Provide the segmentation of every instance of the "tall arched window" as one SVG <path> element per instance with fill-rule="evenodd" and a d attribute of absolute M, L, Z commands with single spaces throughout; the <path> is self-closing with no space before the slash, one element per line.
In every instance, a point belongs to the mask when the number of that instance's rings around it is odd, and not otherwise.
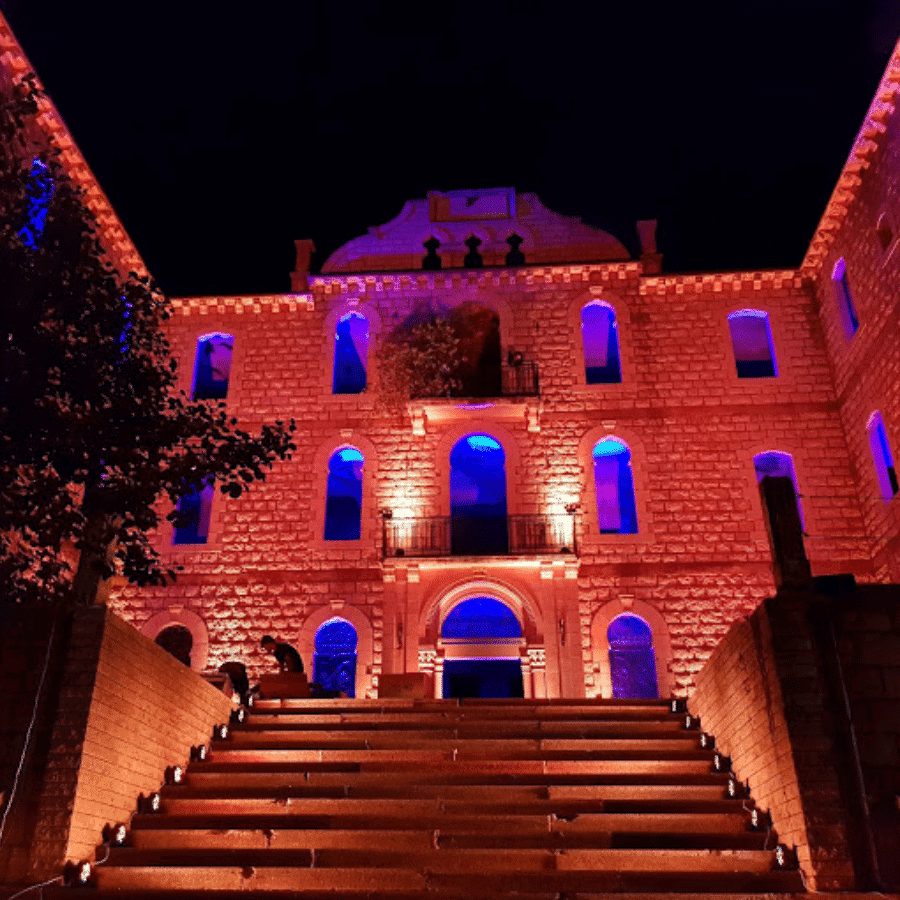
<path fill-rule="evenodd" d="M 313 665 L 313 678 L 316 683 L 329 690 L 340 690 L 349 697 L 355 697 L 355 687 L 358 639 L 356 630 L 351 623 L 341 617 L 334 617 L 321 625 L 315 633 L 315 649 Z"/>
<path fill-rule="evenodd" d="M 458 441 L 450 453 L 451 536 L 452 554 L 457 555 L 494 555 L 507 553 L 508 545 L 505 457 L 501 444 L 487 434 L 472 434 Z"/>
<path fill-rule="evenodd" d="M 879 484 L 881 495 L 885 500 L 890 499 L 898 494 L 898 479 L 893 457 L 882 416 L 877 410 L 870 418 L 867 428 L 871 450 Z"/>
<path fill-rule="evenodd" d="M 604 438 L 595 445 L 592 452 L 598 520 L 598 526 L 601 533 L 610 534 L 616 533 L 627 534 L 638 533 L 636 507 L 630 449 L 622 442 L 613 438 Z"/>
<path fill-rule="evenodd" d="M 581 312 L 582 343 L 585 366 L 585 377 L 588 384 L 618 383 L 622 381 L 619 354 L 619 346 L 615 310 L 608 304 L 597 300 L 584 306 Z"/>
<path fill-rule="evenodd" d="M 797 498 L 797 509 L 801 524 L 805 530 L 805 522 L 802 505 L 800 499 L 793 459 L 790 454 L 778 451 L 767 451 L 754 456 L 754 466 L 758 484 L 765 476 L 778 477 L 788 477 L 792 481 Z"/>
<path fill-rule="evenodd" d="M 357 312 L 352 312 L 344 316 L 338 321 L 335 332 L 333 379 L 333 394 L 361 394 L 366 388 L 369 345 L 369 321 L 365 316 Z"/>
<path fill-rule="evenodd" d="M 324 540 L 359 540 L 361 535 L 362 482 L 364 461 L 362 453 L 354 447 L 345 447 L 338 450 L 330 457 L 328 467 L 327 494 L 324 534 Z"/>
<path fill-rule="evenodd" d="M 193 393 L 193 398 L 197 400 L 210 399 L 223 399 L 227 397 L 234 344 L 234 339 L 232 335 L 217 332 L 203 336 L 198 340 Z"/>
<path fill-rule="evenodd" d="M 613 697 L 633 699 L 657 699 L 659 695 L 655 653 L 653 646 L 651 629 L 643 619 L 633 614 L 622 614 L 611 622 L 607 632 Z"/>
<path fill-rule="evenodd" d="M 859 322 L 848 277 L 847 268 L 844 258 L 839 258 L 835 264 L 832 274 L 832 283 L 842 323 L 847 338 L 853 337 L 859 326 Z"/>
<path fill-rule="evenodd" d="M 211 519 L 211 512 L 214 495 L 214 486 L 211 481 L 199 491 L 194 490 L 180 499 L 177 505 L 178 516 L 173 532 L 173 544 L 207 544 Z"/>
<path fill-rule="evenodd" d="M 774 377 L 778 375 L 768 314 L 759 310 L 746 309 L 730 313 L 728 320 L 738 378 Z"/>

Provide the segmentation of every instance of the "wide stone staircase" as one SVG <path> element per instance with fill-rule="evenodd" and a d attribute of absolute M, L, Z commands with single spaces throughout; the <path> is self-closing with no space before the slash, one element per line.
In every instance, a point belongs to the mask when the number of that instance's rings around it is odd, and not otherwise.
<path fill-rule="evenodd" d="M 158 811 L 135 814 L 120 846 L 113 845 L 90 877 L 97 893 L 120 897 L 246 897 L 277 892 L 286 897 L 460 897 L 581 897 L 613 895 L 799 893 L 804 887 L 789 850 L 785 849 L 693 718 L 664 701 L 404 700 L 259 700 L 242 721 L 198 753 L 179 780 L 160 789 Z"/>

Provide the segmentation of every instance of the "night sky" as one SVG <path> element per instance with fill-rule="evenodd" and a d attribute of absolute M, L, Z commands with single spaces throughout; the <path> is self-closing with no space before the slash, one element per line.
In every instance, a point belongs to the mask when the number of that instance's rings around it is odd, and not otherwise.
<path fill-rule="evenodd" d="M 437 190 L 510 186 L 537 193 L 550 208 L 610 230 L 636 253 L 634 221 L 657 217 L 666 271 L 773 268 L 799 265 L 900 31 L 900 5 L 894 0 L 749 0 L 745 2 L 544 2 L 538 0 L 468 3 L 259 2 L 236 7 L 193 0 L 134 3 L 0 0 L 2 9 L 129 233 L 164 290 L 171 295 L 288 291 L 294 238 L 312 237 L 317 245 L 314 269 L 341 243 L 397 215 L 406 199 Z"/>

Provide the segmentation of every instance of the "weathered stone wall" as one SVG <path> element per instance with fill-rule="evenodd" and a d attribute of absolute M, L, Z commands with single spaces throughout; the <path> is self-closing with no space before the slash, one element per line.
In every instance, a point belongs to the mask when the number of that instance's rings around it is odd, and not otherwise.
<path fill-rule="evenodd" d="M 672 688 L 682 695 L 731 622 L 753 609 L 773 588 L 753 465 L 754 454 L 774 449 L 792 454 L 802 497 L 814 572 L 852 571 L 861 579 L 871 578 L 871 566 L 824 347 L 812 296 L 794 272 L 643 278 L 638 262 L 589 265 L 314 278 L 310 305 L 301 296 L 178 300 L 170 330 L 185 389 L 190 389 L 198 337 L 216 330 L 236 336 L 227 408 L 248 428 L 276 418 L 296 418 L 298 449 L 293 459 L 237 500 L 216 495 L 209 543 L 198 547 L 171 547 L 168 527 L 158 537 L 166 562 L 185 567 L 177 584 L 166 588 L 120 589 L 113 606 L 139 628 L 161 610 L 188 610 L 203 618 L 210 642 L 209 668 L 236 657 L 259 669 L 268 667 L 257 646 L 262 632 L 299 642 L 304 622 L 325 606 L 359 608 L 378 632 L 384 619 L 380 508 L 402 515 L 449 514 L 449 453 L 455 440 L 472 430 L 492 433 L 505 446 L 509 513 L 563 512 L 567 504 L 579 503 L 578 640 L 569 640 L 566 651 L 582 672 L 587 693 L 594 692 L 590 623 L 599 610 L 622 597 L 649 604 L 663 616 L 672 639 Z M 486 305 L 499 314 L 502 356 L 512 347 L 540 366 L 541 398 L 500 399 L 474 411 L 443 402 L 417 404 L 415 429 L 407 411 L 385 412 L 374 401 L 379 379 L 374 353 L 385 335 L 423 304 L 445 309 L 470 300 Z M 597 527 L 590 448 L 604 436 L 617 436 L 631 447 L 639 526 L 638 535 L 602 535 Z M 322 541 L 327 461 L 333 451 L 348 443 L 365 454 L 361 541 L 332 543 Z M 608 302 L 616 309 L 623 375 L 622 384 L 586 385 L 580 335 L 580 309 L 594 298 Z M 370 389 L 362 395 L 331 395 L 334 322 L 352 309 L 365 313 L 371 322 Z M 727 321 L 728 312 L 746 308 L 766 310 L 770 317 L 779 376 L 767 379 L 737 379 Z M 375 677 L 392 654 L 389 671 L 402 671 L 408 648 L 385 647 L 377 634 L 367 664 Z"/>
<path fill-rule="evenodd" d="M 809 887 L 820 891 L 851 890 L 856 886 L 852 855 L 848 840 L 848 812 L 836 772 L 845 763 L 836 742 L 834 712 L 823 674 L 823 662 L 809 623 L 810 598 L 783 592 L 765 602 L 750 617 L 735 624 L 700 673 L 688 707 L 701 718 L 703 730 L 714 736 L 717 749 L 730 757 L 737 779 L 747 782 L 757 807 L 769 811 L 780 841 L 795 848 Z"/>
<path fill-rule="evenodd" d="M 882 107 L 881 125 L 869 130 L 865 165 L 856 169 L 854 194 L 833 234 L 827 234 L 830 246 L 815 279 L 816 297 L 831 364 L 840 412 L 867 532 L 873 544 L 873 557 L 879 581 L 900 582 L 900 499 L 887 501 L 881 494 L 866 428 L 873 411 L 881 412 L 896 464 L 900 459 L 900 357 L 897 352 L 897 336 L 900 332 L 900 307 L 896 290 L 900 279 L 900 127 L 900 114 L 891 105 Z M 859 321 L 859 329 L 849 337 L 831 277 L 836 260 L 845 259 L 847 276 Z M 877 229 L 880 221 L 888 231 L 880 238 Z"/>
<path fill-rule="evenodd" d="M 210 742 L 214 725 L 228 720 L 232 701 L 104 607 L 99 606 L 75 610 L 72 617 L 71 633 L 57 715 L 52 734 L 32 853 L 33 876 L 51 877 L 60 873 L 64 861 L 93 857 L 105 825 L 129 820 L 136 807 L 138 795 L 159 788 L 167 765 L 187 764 L 191 745 Z"/>

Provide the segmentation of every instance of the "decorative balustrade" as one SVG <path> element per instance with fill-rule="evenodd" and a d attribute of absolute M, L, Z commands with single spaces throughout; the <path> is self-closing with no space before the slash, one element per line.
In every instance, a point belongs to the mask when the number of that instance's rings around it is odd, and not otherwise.
<path fill-rule="evenodd" d="M 450 396 L 456 398 L 485 398 L 535 396 L 539 396 L 539 386 L 538 367 L 536 363 L 524 360 L 512 365 L 483 365 L 464 379 L 460 387 L 452 392 Z M 427 396 L 423 396 L 416 399 L 437 399 Z"/>
<path fill-rule="evenodd" d="M 386 517 L 384 521 L 383 552 L 385 557 L 411 557 L 490 556 L 575 553 L 574 516 L 566 514 L 544 515 L 537 514 L 499 517 L 472 517 L 462 516 L 403 518 Z"/>

